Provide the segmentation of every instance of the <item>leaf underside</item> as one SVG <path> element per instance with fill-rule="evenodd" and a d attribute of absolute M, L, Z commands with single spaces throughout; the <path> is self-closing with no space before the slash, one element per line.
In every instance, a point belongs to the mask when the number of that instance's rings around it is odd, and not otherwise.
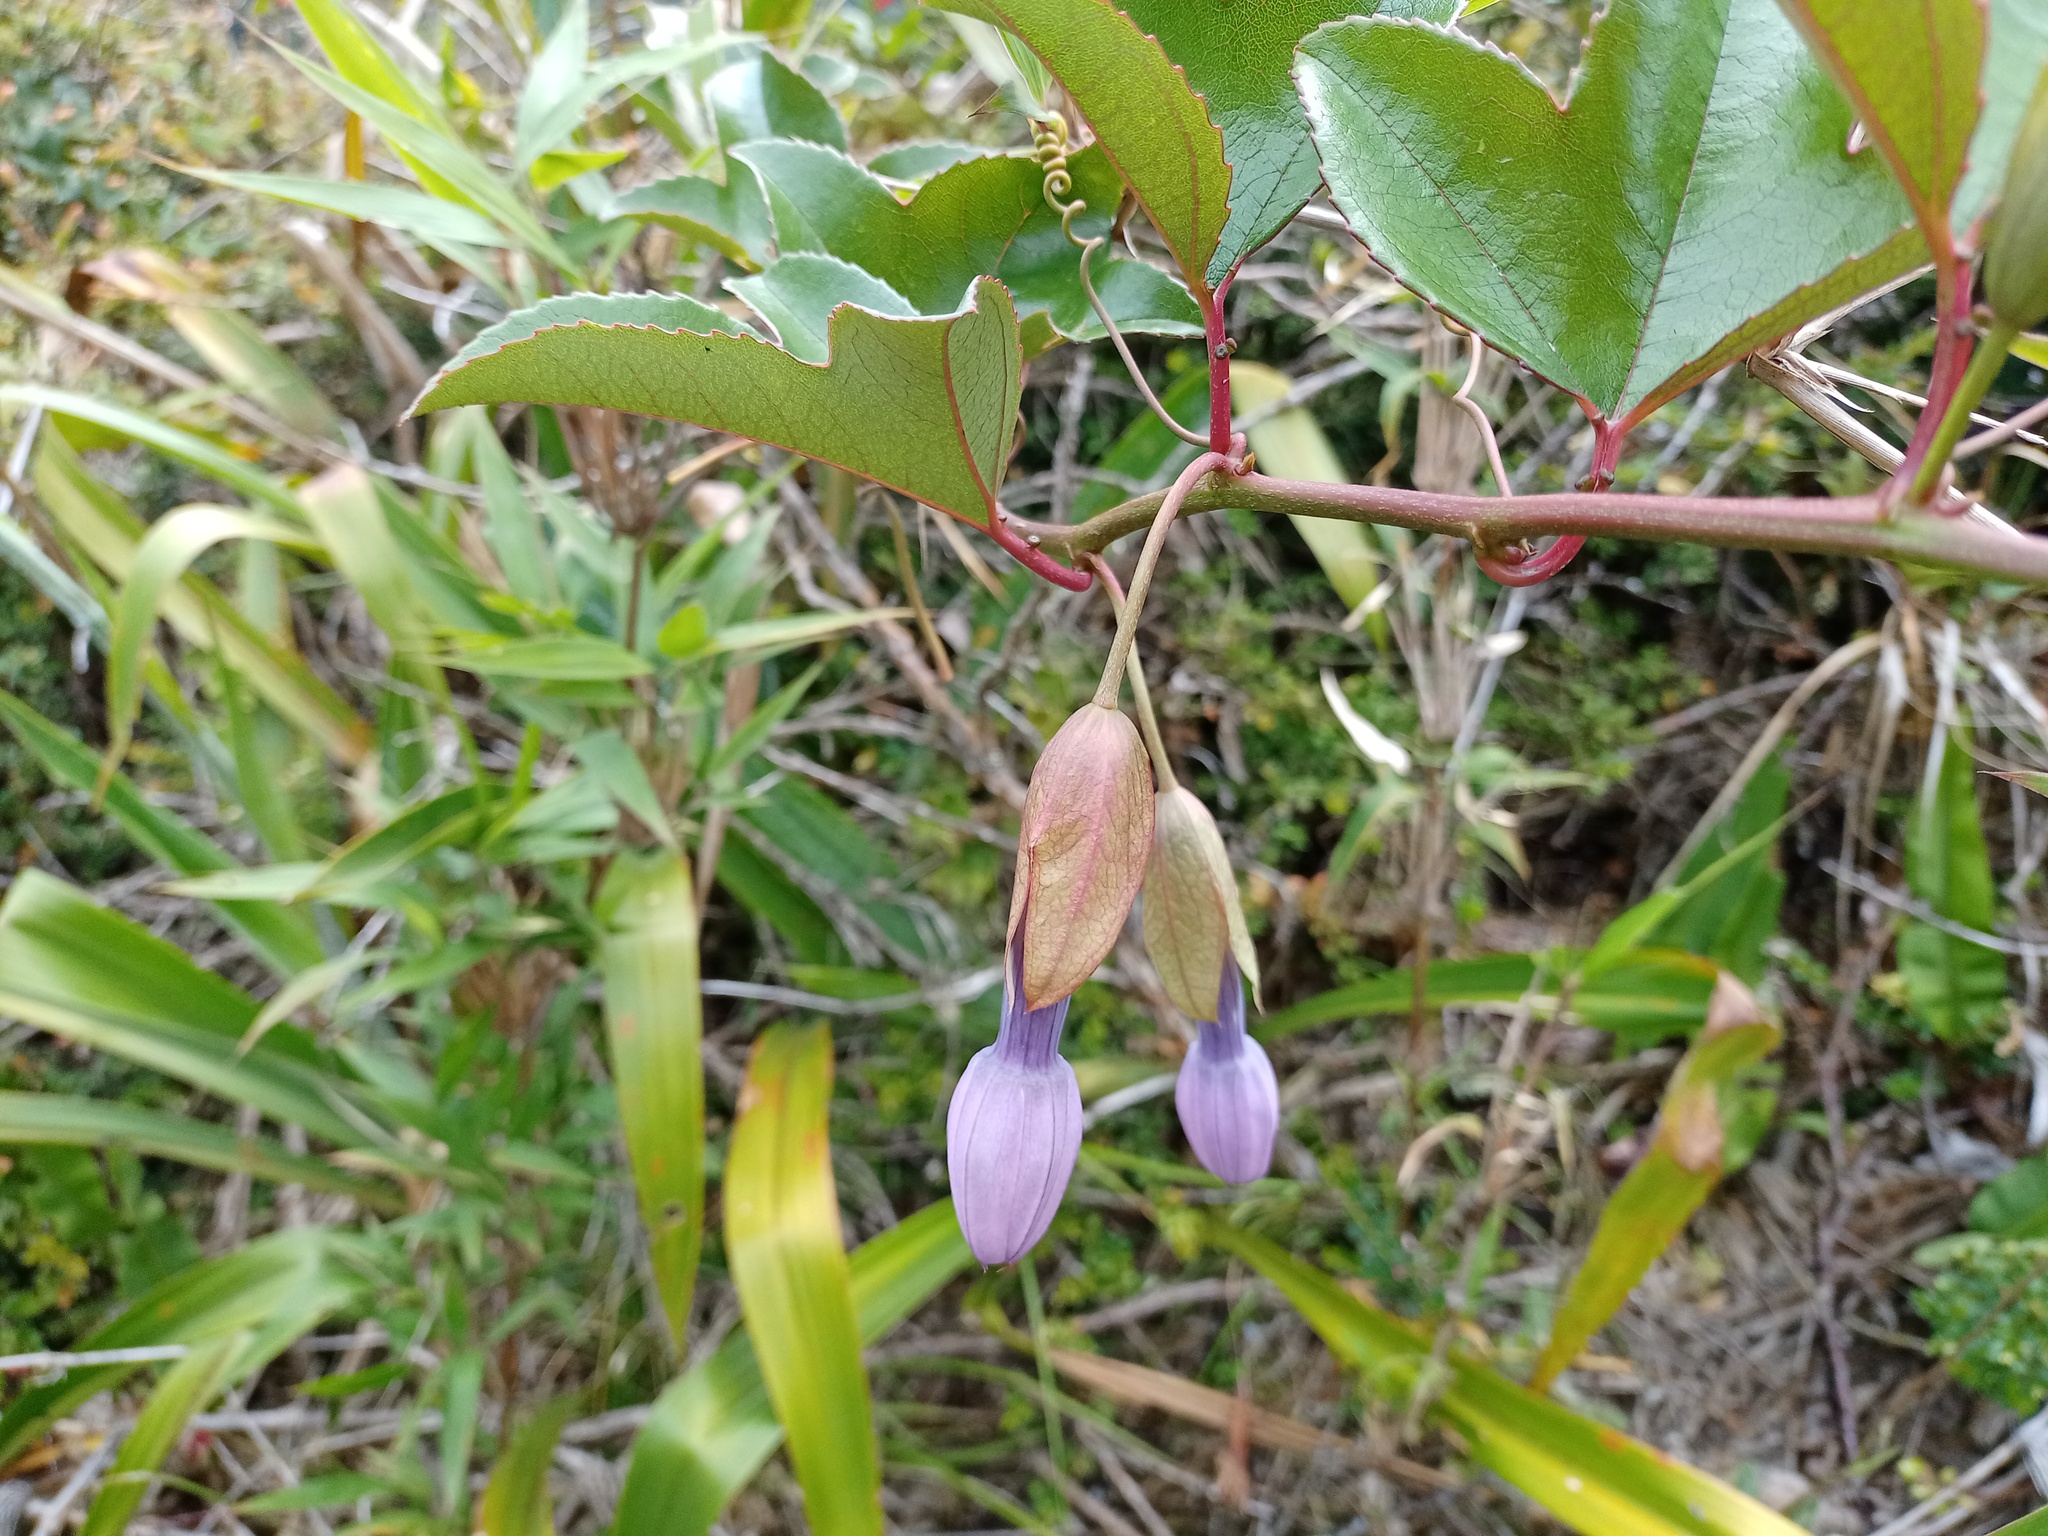
<path fill-rule="evenodd" d="M 1225 158 L 1222 136 L 1186 77 L 1157 42 L 1106 0 L 948 0 L 948 8 L 1005 27 L 1022 39 L 1060 81 L 1110 161 L 1139 202 L 1191 283 L 1203 282 L 1230 212 L 1231 168 Z"/>
<path fill-rule="evenodd" d="M 1450 29 L 1377 18 L 1329 25 L 1308 39 L 1298 56 L 1297 76 L 1333 197 L 1357 234 L 1406 286 L 1583 401 L 1600 418 L 1633 423 L 1699 378 L 1925 258 L 1901 194 L 1875 155 L 1849 155 L 1850 111 L 1770 0 L 1710 0 L 1681 6 L 1614 0 L 1593 31 L 1576 91 L 1562 111 L 1521 64 Z"/>
<path fill-rule="evenodd" d="M 1182 68 L 1220 130 L 1230 168 L 1230 212 L 1206 274 L 1212 289 L 1246 256 L 1284 227 L 1321 186 L 1322 173 L 1290 72 L 1297 43 L 1322 24 L 1360 14 L 1409 17 L 1448 25 L 1457 16 L 1458 0 L 1338 0 L 1264 0 L 1254 5 L 1225 0 L 1125 0 L 1125 10 L 1140 29 L 1156 37 L 1170 59 Z"/>
<path fill-rule="evenodd" d="M 1006 468 L 1023 367 L 1016 315 L 1002 283 L 985 277 L 973 287 L 970 306 L 948 316 L 900 320 L 843 305 L 829 318 L 830 362 L 809 363 L 756 337 L 738 322 L 692 299 L 663 295 L 576 295 L 544 301 L 484 331 L 431 381 L 413 411 L 505 402 L 591 406 L 680 420 L 754 439 L 835 464 L 965 520 L 986 522 Z"/>

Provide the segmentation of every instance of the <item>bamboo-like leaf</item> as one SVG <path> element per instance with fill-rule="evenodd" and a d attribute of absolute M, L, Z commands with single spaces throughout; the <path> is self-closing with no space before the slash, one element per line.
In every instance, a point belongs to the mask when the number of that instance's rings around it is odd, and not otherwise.
<path fill-rule="evenodd" d="M 771 1456 L 783 1438 L 750 1337 L 736 1329 L 710 1358 L 670 1385 L 657 1400 L 634 1445 L 614 1525 L 615 1536 L 704 1536 L 725 1506 Z M 851 1286 L 863 1345 L 872 1345 L 971 1264 L 949 1201 L 938 1201 L 862 1245 L 850 1258 Z"/>
<path fill-rule="evenodd" d="M 1608 1426 L 1581 1416 L 1469 1359 L 1454 1345 L 1446 1364 L 1449 1380 L 1435 1392 L 1429 1417 L 1460 1435 L 1473 1460 L 1513 1484 L 1582 1536 L 1796 1536 L 1801 1528 L 1747 1495 Z M 1258 1236 L 1213 1220 L 1204 1227 L 1211 1241 L 1239 1257 L 1276 1285 L 1338 1356 L 1361 1372 L 1374 1393 L 1402 1402 L 1414 1392 L 1431 1357 L 1429 1333 L 1351 1295 L 1329 1276 Z"/>
<path fill-rule="evenodd" d="M 109 744 L 98 781 L 101 792 L 126 754 L 141 703 L 145 653 L 167 588 L 179 581 L 197 558 L 216 544 L 230 539 L 260 539 L 283 544 L 318 555 L 325 552 L 295 524 L 229 507 L 195 503 L 175 509 L 154 523 L 138 547 L 113 617 L 106 678 Z"/>
<path fill-rule="evenodd" d="M 162 422 L 152 415 L 90 396 L 34 384 L 0 385 L 0 402 L 42 407 L 53 414 L 91 422 L 137 441 L 183 463 L 292 521 L 302 515 L 296 498 L 280 480 L 206 440 Z M 39 452 L 47 452 L 52 434 L 45 434 Z"/>
<path fill-rule="evenodd" d="M 481 1397 L 484 1358 L 481 1349 L 466 1348 L 450 1356 L 440 1372 L 442 1418 L 438 1437 L 440 1506 L 444 1513 L 467 1524 L 470 1503 L 469 1464 L 475 1441 Z"/>
<path fill-rule="evenodd" d="M 404 1211 L 404 1198 L 390 1186 L 343 1171 L 320 1159 L 293 1153 L 264 1138 L 240 1135 L 224 1127 L 131 1104 L 49 1093 L 0 1092 L 0 1144 L 41 1144 L 97 1147 L 120 1146 L 136 1152 L 226 1173 L 245 1173 L 274 1183 L 298 1183 L 310 1188 L 348 1195 L 388 1215 Z"/>
<path fill-rule="evenodd" d="M 511 1434 L 492 1469 L 476 1525 L 484 1536 L 554 1536 L 553 1504 L 548 1491 L 548 1476 L 556 1442 L 578 1405 L 575 1397 L 563 1396 L 549 1402 Z"/>
<path fill-rule="evenodd" d="M 814 612 L 736 623 L 713 632 L 701 655 L 751 653 L 756 659 L 825 640 L 877 622 L 912 618 L 914 610 L 898 607 L 845 612 Z"/>
<path fill-rule="evenodd" d="M 248 1342 L 245 1335 L 233 1334 L 193 1345 L 187 1355 L 173 1363 L 164 1374 L 117 1453 L 106 1478 L 88 1511 L 80 1536 L 120 1536 L 143 1500 L 154 1472 L 177 1443 L 188 1419 L 225 1386 L 230 1370 Z"/>
<path fill-rule="evenodd" d="M 171 813 L 149 802 L 125 776 L 117 774 L 106 784 L 103 805 L 137 847 L 152 859 L 180 873 L 196 875 L 241 867 L 213 842 Z M 268 902 L 224 901 L 216 905 L 222 917 L 279 974 L 293 974 L 321 961 L 324 952 L 308 918 Z M 83 743 L 5 691 L 0 689 L 0 719 L 54 780 L 77 793 L 91 793 L 98 778 L 99 762 Z"/>
<path fill-rule="evenodd" d="M 226 171 L 199 166 L 179 166 L 181 173 L 202 181 L 329 212 L 354 220 L 373 223 L 413 236 L 440 249 L 452 245 L 489 249 L 512 245 L 513 239 L 496 224 L 465 204 L 397 186 L 270 173 Z"/>
<path fill-rule="evenodd" d="M 724 1185 L 727 1261 L 767 1388 L 785 1430 L 811 1528 L 821 1536 L 880 1536 L 879 1474 L 857 1313 L 841 1233 L 827 1122 L 833 1063 L 831 1031 L 823 1025 L 775 1025 L 753 1047 L 729 1148 Z"/>
<path fill-rule="evenodd" d="M 1736 1107 L 1732 1101 L 1737 1075 L 1776 1047 L 1781 1031 L 1760 1012 L 1750 991 L 1730 973 L 1723 972 L 1710 1003 L 1706 1025 L 1671 1078 L 1649 1149 L 1610 1197 L 1586 1255 L 1553 1321 L 1551 1336 L 1536 1365 L 1531 1386 L 1545 1391 L 1619 1308 L 1650 1265 L 1681 1232 L 1724 1173 L 1725 1119 Z"/>
<path fill-rule="evenodd" d="M 452 139 L 455 131 L 436 100 L 397 63 L 353 11 L 349 0 L 300 0 L 294 9 L 313 35 L 332 66 L 343 78 L 405 115 Z M 431 195 L 460 207 L 468 200 L 449 182 L 415 159 L 401 143 L 392 147 Z"/>
<path fill-rule="evenodd" d="M 371 747 L 369 729 L 351 707 L 290 650 L 262 634 L 226 598 L 200 577 L 190 575 L 163 595 L 162 613 L 188 645 L 216 651 L 280 716 L 313 738 L 329 755 L 352 767 L 361 763 Z M 59 433 L 45 432 L 39 440 L 35 465 L 37 494 L 66 538 L 116 581 L 126 581 L 148 526 L 108 487 L 91 475 Z"/>
<path fill-rule="evenodd" d="M 102 1350 L 203 1341 L 241 1333 L 254 1335 L 242 1358 L 260 1363 L 353 1299 L 361 1288 L 359 1275 L 340 1260 L 350 1241 L 326 1228 L 303 1226 L 256 1239 L 238 1251 L 184 1269 L 134 1299 L 116 1318 L 75 1341 L 79 1350 Z M 11 1462 L 46 1433 L 52 1423 L 98 1393 L 112 1389 L 139 1368 L 130 1364 L 72 1369 L 57 1381 L 31 1386 L 12 1401 L 0 1417 L 0 1463 Z"/>
<path fill-rule="evenodd" d="M 1976 776 L 1965 733 L 1955 732 L 1937 748 L 1943 752 L 1935 773 L 1923 788 L 1908 830 L 1905 867 L 1909 889 L 1941 916 L 1964 927 L 1988 933 L 1996 918 L 1994 877 L 1976 803 Z M 1977 1043 L 2001 1026 L 2007 983 L 2007 963 L 2000 953 L 1917 920 L 1909 920 L 1900 935 L 1896 952 L 1909 1006 L 1940 1038 L 1959 1045 Z"/>
<path fill-rule="evenodd" d="M 319 534 L 335 567 L 347 578 L 396 649 L 409 652 L 421 648 L 430 620 L 407 574 L 408 563 L 394 538 L 375 484 L 367 473 L 353 465 L 335 465 L 300 488 L 299 498 L 305 514 Z"/>
<path fill-rule="evenodd" d="M 598 902 L 605 933 L 600 961 L 613 1080 L 643 1223 L 671 1337 L 679 1347 L 687 1337 L 690 1302 L 703 1234 L 704 1182 L 704 1122 L 697 928 L 689 864 L 678 850 L 645 854 L 623 853 L 613 862 Z"/>
<path fill-rule="evenodd" d="M 1340 484 L 1349 482 L 1322 428 L 1304 406 L 1282 411 L 1249 430 L 1248 442 L 1266 472 L 1293 479 Z M 1290 521 L 1314 555 L 1346 609 L 1354 608 L 1377 586 L 1384 561 L 1367 530 L 1360 524 L 1330 519 L 1289 516 Z M 1277 370 L 1249 362 L 1234 362 L 1230 373 L 1233 408 L 1242 415 L 1258 412 L 1281 401 L 1295 382 Z"/>
<path fill-rule="evenodd" d="M 1693 1032 L 1703 1021 L 1717 969 L 1711 962 L 1679 951 L 1638 949 L 1623 963 L 1582 981 L 1572 995 L 1571 1008 L 1582 1022 L 1612 1031 L 1628 1040 L 1650 1040 Z M 1339 1020 L 1409 1012 L 1414 1003 L 1414 972 L 1404 967 L 1365 981 L 1320 994 L 1272 1014 L 1254 1032 L 1263 1042 Z M 1486 1002 L 1515 1003 L 1529 990 L 1542 955 L 1504 954 L 1465 960 L 1432 962 L 1425 980 L 1425 1008 Z M 1558 957 L 1549 990 L 1553 998 L 1572 958 L 1568 952 Z"/>

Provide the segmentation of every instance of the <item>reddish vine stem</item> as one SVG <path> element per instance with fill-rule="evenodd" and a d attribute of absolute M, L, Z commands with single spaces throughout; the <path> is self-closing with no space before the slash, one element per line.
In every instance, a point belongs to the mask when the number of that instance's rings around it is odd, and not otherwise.
<path fill-rule="evenodd" d="M 1225 300 L 1235 275 L 1234 269 L 1203 302 L 1210 382 L 1210 415 L 1209 448 L 1212 453 L 1227 454 L 1231 452 L 1232 430 L 1231 358 L 1235 350 L 1227 335 Z"/>
<path fill-rule="evenodd" d="M 1088 571 L 1076 570 L 1061 564 L 1037 547 L 1042 535 L 1035 534 L 1022 539 L 1011 529 L 1009 516 L 999 506 L 992 509 L 986 529 L 1001 547 L 1034 573 L 1068 590 L 1079 592 L 1089 590 L 1092 579 Z"/>
<path fill-rule="evenodd" d="M 1505 587 L 1532 587 L 1563 571 L 1582 549 L 1586 538 L 1578 534 L 1563 534 L 1541 552 L 1524 552 L 1509 560 L 1496 556 L 1475 540 L 1475 561 L 1483 573 Z M 1606 491 L 1611 487 L 1626 429 L 1604 420 L 1594 419 L 1595 443 L 1591 468 L 1580 489 L 1588 491 Z M 1510 495 L 1502 478 L 1503 496 Z M 1465 402 L 1477 411 L 1476 402 Z"/>
<path fill-rule="evenodd" d="M 1972 288 L 1968 260 L 1951 251 L 1946 260 L 1936 260 L 1936 337 L 1924 406 L 1902 462 L 1884 493 L 1886 500 L 1905 499 L 1917 506 L 1925 505 L 1939 485 L 1939 473 L 1927 478 L 1925 491 L 1920 488 L 1924 470 L 1950 405 L 1967 371 L 1974 341 L 1970 317 Z"/>
<path fill-rule="evenodd" d="M 1168 529 L 1193 487 L 1212 471 L 1221 471 L 1228 485 L 1242 469 L 1242 437 L 1231 439 L 1232 453 L 1208 452 L 1198 456 L 1182 471 L 1160 501 L 1133 573 L 1127 597 L 1118 616 L 1118 626 L 1094 701 L 1100 708 L 1115 709 L 1149 587 Z"/>
<path fill-rule="evenodd" d="M 1771 498 L 1648 496 L 1580 491 L 1500 499 L 1366 485 L 1332 485 L 1250 473 L 1236 477 L 1206 476 L 1188 490 L 1178 512 L 1192 514 L 1234 507 L 1259 512 L 1385 524 L 1464 538 L 1500 547 L 1556 533 L 1911 561 L 2048 587 L 2048 539 L 1905 507 L 1886 510 L 1877 494 L 1838 498 Z M 1074 526 L 1013 521 L 1012 528 L 1040 538 L 1043 549 L 1072 559 L 1151 525 L 1162 505 L 1162 493 L 1150 493 Z"/>

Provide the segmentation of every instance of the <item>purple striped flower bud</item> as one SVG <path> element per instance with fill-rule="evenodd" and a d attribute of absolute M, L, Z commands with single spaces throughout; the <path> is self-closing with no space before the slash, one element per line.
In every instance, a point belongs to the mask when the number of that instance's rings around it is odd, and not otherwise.
<path fill-rule="evenodd" d="M 1010 940 L 1002 1017 L 996 1042 L 971 1058 L 956 1087 L 947 1117 L 947 1160 L 957 1219 L 970 1249 L 984 1266 L 1012 1263 L 1030 1251 L 1048 1230 L 1075 1167 L 1082 1135 L 1082 1107 L 1075 1073 L 1057 1050 L 1070 1000 L 1067 996 L 1038 1010 L 1026 1008 L 1023 992 L 1022 934 Z"/>
<path fill-rule="evenodd" d="M 1263 1047 L 1246 1033 L 1243 984 L 1234 958 L 1225 958 L 1216 1020 L 1199 1022 L 1197 1038 L 1183 1062 L 1176 1085 L 1176 1105 L 1182 1127 L 1202 1166 L 1228 1183 L 1245 1183 L 1266 1175 L 1279 1119 L 1279 1096 L 1276 1075 Z"/>

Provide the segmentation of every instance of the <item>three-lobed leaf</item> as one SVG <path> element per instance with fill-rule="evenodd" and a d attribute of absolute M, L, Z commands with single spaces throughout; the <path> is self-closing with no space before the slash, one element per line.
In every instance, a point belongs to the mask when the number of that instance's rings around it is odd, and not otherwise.
<path fill-rule="evenodd" d="M 1379 18 L 1331 24 L 1303 43 L 1296 73 L 1333 197 L 1357 234 L 1403 283 L 1611 421 L 1631 422 L 1722 365 L 1924 259 L 1899 191 L 1876 158 L 1849 154 L 1850 111 L 1769 0 L 1708 0 L 1683 6 L 1616 0 L 1595 25 L 1571 102 L 1562 109 L 1520 63 L 1453 30 Z"/>
<path fill-rule="evenodd" d="M 897 320 L 845 305 L 831 315 L 828 362 L 810 364 L 754 336 L 737 322 L 689 298 L 660 295 L 572 296 L 544 301 L 485 331 L 431 382 L 413 410 L 509 401 L 596 406 L 687 421 L 762 441 L 840 466 L 968 521 L 986 522 L 1006 471 L 1023 370 L 1016 315 L 1002 283 L 985 277 L 975 283 L 968 307 L 942 317 Z"/>
<path fill-rule="evenodd" d="M 904 202 L 876 175 L 826 145 L 772 139 L 742 147 L 733 156 L 755 172 L 774 200 L 779 245 L 786 254 L 769 272 L 796 262 L 811 283 L 821 274 L 809 252 L 822 252 L 854 267 L 840 296 L 865 307 L 891 312 L 863 295 L 862 274 L 873 277 L 922 315 L 954 312 L 978 276 L 994 275 L 1008 286 L 1024 326 L 1026 355 L 1042 352 L 1057 337 L 1091 340 L 1104 334 L 1079 279 L 1079 254 L 1043 194 L 1044 169 L 1029 155 L 983 155 L 943 168 Z M 1126 331 L 1199 336 L 1204 324 L 1195 303 L 1177 283 L 1148 264 L 1096 253 L 1090 275 L 1113 318 Z M 1085 200 L 1089 209 L 1073 222 L 1083 239 L 1108 234 L 1123 189 L 1099 144 L 1070 155 L 1071 196 Z M 746 279 L 731 286 L 755 302 Z"/>

